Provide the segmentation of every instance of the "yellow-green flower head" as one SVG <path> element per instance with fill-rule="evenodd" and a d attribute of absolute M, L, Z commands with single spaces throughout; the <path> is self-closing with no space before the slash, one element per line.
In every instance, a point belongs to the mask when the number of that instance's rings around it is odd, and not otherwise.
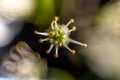
<path fill-rule="evenodd" d="M 66 25 L 64 24 L 60 24 L 56 22 L 60 19 L 57 17 L 54 18 L 56 19 L 51 22 L 51 26 L 48 32 L 42 32 L 34 31 L 35 34 L 46 36 L 48 38 L 42 39 L 40 39 L 39 42 L 41 43 L 45 41 L 49 41 L 51 43 L 50 48 L 45 52 L 48 54 L 49 54 L 54 46 L 55 46 L 55 53 L 54 57 L 56 58 L 60 57 L 58 55 L 58 48 L 63 46 L 64 47 L 68 49 L 73 55 L 74 53 L 75 55 L 76 51 L 69 48 L 68 45 L 70 42 L 73 43 L 84 46 L 85 47 L 87 47 L 87 44 L 84 44 L 80 42 L 74 40 L 70 38 L 70 36 L 71 32 L 76 30 L 76 28 L 74 25 L 71 30 L 70 28 L 69 30 L 68 26 L 72 23 L 74 23 L 74 19 L 71 19 Z"/>

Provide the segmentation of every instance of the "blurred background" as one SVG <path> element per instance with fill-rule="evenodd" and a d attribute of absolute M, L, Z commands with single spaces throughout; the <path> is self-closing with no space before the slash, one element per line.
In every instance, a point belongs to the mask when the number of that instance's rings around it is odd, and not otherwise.
<path fill-rule="evenodd" d="M 49 79 L 62 80 L 120 80 L 120 26 L 120 1 L 118 0 L 10 0 L 0 0 L 0 52 L 1 58 L 5 53 L 9 53 L 9 51 L 14 45 L 20 41 L 25 41 L 35 52 L 39 52 L 40 56 L 47 59 L 48 69 L 48 75 L 45 77 L 49 80 Z M 45 37 L 36 35 L 33 34 L 34 30 L 37 30 L 42 32 L 49 28 L 52 20 L 53 20 L 56 15 L 60 18 L 59 24 L 66 24 L 71 18 L 75 18 L 75 23 L 70 25 L 70 29 L 74 24 L 77 28 L 77 30 L 71 34 L 71 38 L 84 43 L 84 42 L 88 44 L 88 47 L 86 48 L 71 43 L 70 42 L 69 47 L 76 50 L 76 54 L 75 55 L 71 54 L 68 50 L 64 48 L 60 48 L 59 51 L 59 57 L 58 59 L 54 58 L 54 48 L 48 56 L 45 52 L 47 48 L 48 49 L 50 45 L 48 42 L 41 44 L 38 42 L 39 38 Z"/>

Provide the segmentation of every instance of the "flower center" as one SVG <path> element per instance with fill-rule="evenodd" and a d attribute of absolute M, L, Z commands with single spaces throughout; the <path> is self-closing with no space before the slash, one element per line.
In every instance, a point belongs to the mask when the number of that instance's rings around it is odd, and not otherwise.
<path fill-rule="evenodd" d="M 69 36 L 70 32 L 69 34 L 69 30 L 66 26 L 65 28 L 65 25 L 57 25 L 55 28 L 50 30 L 49 35 L 50 42 L 56 45 L 61 46 L 63 45 L 61 44 L 67 43 L 65 42 L 69 43 L 69 39 L 68 41 Z"/>
<path fill-rule="evenodd" d="M 45 33 L 47 32 L 42 32 L 34 31 L 35 34 L 44 35 L 42 36 L 46 36 L 48 37 L 44 39 L 40 39 L 39 42 L 41 43 L 45 41 L 49 41 L 51 44 L 49 49 L 47 50 L 46 51 L 46 52 L 48 55 L 54 46 L 55 46 L 55 52 L 54 57 L 57 58 L 58 58 L 58 48 L 62 46 L 66 48 L 73 54 L 77 53 L 76 52 L 76 51 L 69 48 L 68 45 L 70 42 L 73 43 L 86 47 L 87 47 L 87 44 L 82 43 L 72 39 L 70 37 L 71 32 L 76 30 L 76 26 L 73 26 L 72 29 L 69 29 L 68 26 L 72 23 L 74 23 L 74 19 L 71 19 L 66 25 L 57 23 L 57 21 L 60 19 L 57 17 L 54 18 L 56 19 L 51 22 L 51 26 L 49 30 L 49 32 Z"/>

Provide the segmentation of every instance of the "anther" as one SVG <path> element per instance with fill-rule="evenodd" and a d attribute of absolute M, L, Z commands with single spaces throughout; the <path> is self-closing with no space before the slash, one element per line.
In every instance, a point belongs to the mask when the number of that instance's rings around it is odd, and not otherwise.
<path fill-rule="evenodd" d="M 73 26 L 71 30 L 68 31 L 70 32 L 75 31 L 76 30 L 76 26 Z"/>
<path fill-rule="evenodd" d="M 71 50 L 71 53 L 74 54 L 77 52 L 75 50 Z"/>
<path fill-rule="evenodd" d="M 53 41 L 53 39 L 50 39 L 51 44 Z"/>
<path fill-rule="evenodd" d="M 83 44 L 84 47 L 87 47 L 87 44 Z"/>
<path fill-rule="evenodd" d="M 43 43 L 43 39 L 39 39 L 39 42 L 42 43 Z"/>
<path fill-rule="evenodd" d="M 76 31 L 76 26 L 73 26 L 72 29 L 74 31 Z"/>
<path fill-rule="evenodd" d="M 53 37 L 56 33 L 54 32 L 56 31 L 53 31 L 51 33 Z"/>
<path fill-rule="evenodd" d="M 61 43 L 60 41 L 59 46 L 62 46 L 62 42 Z"/>
<path fill-rule="evenodd" d="M 70 20 L 72 24 L 73 23 L 76 21 L 73 19 Z"/>
<path fill-rule="evenodd" d="M 56 54 L 55 52 L 54 57 L 57 58 L 59 57 L 57 52 Z"/>
<path fill-rule="evenodd" d="M 66 42 L 64 41 L 66 40 L 62 39 L 62 43 Z"/>
<path fill-rule="evenodd" d="M 59 33 L 58 35 L 57 33 L 56 37 L 60 37 Z"/>
<path fill-rule="evenodd" d="M 70 24 L 75 22 L 74 19 L 70 19 L 70 20 L 66 25 L 67 28 Z"/>
<path fill-rule="evenodd" d="M 50 38 L 47 38 L 43 39 L 39 39 L 39 42 L 42 43 L 45 41 L 48 41 L 49 39 Z"/>
<path fill-rule="evenodd" d="M 59 17 L 57 16 L 55 16 L 55 20 L 58 21 L 59 19 Z"/>
<path fill-rule="evenodd" d="M 58 41 L 55 41 L 55 44 L 58 44 Z"/>
<path fill-rule="evenodd" d="M 46 54 L 50 54 L 49 50 L 46 50 Z"/>
<path fill-rule="evenodd" d="M 35 29 L 34 34 L 37 34 L 39 32 L 36 30 Z"/>

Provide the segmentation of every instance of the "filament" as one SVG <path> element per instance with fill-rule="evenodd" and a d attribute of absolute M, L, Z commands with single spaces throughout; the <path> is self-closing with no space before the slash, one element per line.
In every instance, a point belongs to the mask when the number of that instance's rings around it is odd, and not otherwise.
<path fill-rule="evenodd" d="M 50 34 L 48 33 L 42 32 L 34 31 L 35 34 L 43 35 L 44 36 L 48 36 Z"/>

